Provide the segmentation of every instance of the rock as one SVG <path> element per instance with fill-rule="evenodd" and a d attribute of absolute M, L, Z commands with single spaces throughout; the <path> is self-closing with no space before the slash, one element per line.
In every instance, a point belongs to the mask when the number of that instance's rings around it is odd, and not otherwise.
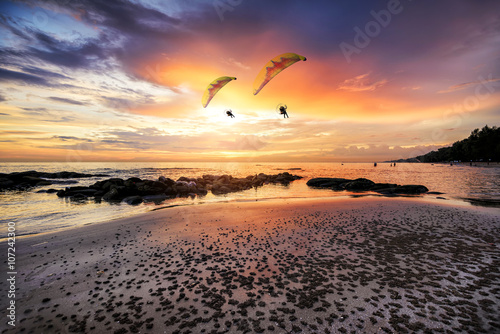
<path fill-rule="evenodd" d="M 352 181 L 346 183 L 344 187 L 346 190 L 355 191 L 365 191 L 369 190 L 373 187 L 375 183 L 372 181 L 365 178 L 359 178 Z"/>
<path fill-rule="evenodd" d="M 253 176 L 248 176 L 244 178 L 235 178 L 230 175 L 222 175 L 218 176 L 210 175 L 204 175 L 200 178 L 194 178 L 180 177 L 177 182 L 163 176 L 158 178 L 158 181 L 146 180 L 142 180 L 139 178 L 130 178 L 125 180 L 118 178 L 113 178 L 96 182 L 91 187 L 70 187 L 63 190 L 53 190 L 60 197 L 75 197 L 78 193 L 81 198 L 93 197 L 97 203 L 102 199 L 106 201 L 118 201 L 122 200 L 126 203 L 133 204 L 137 204 L 143 201 L 153 201 L 157 202 L 165 200 L 169 197 L 188 196 L 204 196 L 210 191 L 215 194 L 223 194 L 250 189 L 252 186 L 257 187 L 267 183 L 279 183 L 285 185 L 294 180 L 300 179 L 302 177 L 285 172 L 275 175 L 267 175 L 263 173 Z M 35 176 L 25 175 L 20 178 L 28 177 L 37 178 Z M 4 176 L 0 173 L 0 182 Z M 25 186 L 29 187 L 28 182 Z"/>
<path fill-rule="evenodd" d="M 212 193 L 216 195 L 225 194 L 232 192 L 230 191 L 232 190 L 228 187 L 224 185 L 219 187 L 215 188 L 212 188 Z"/>
<path fill-rule="evenodd" d="M 196 179 L 194 178 L 180 177 L 177 181 L 177 182 L 181 181 L 179 182 L 189 182 L 187 183 L 194 181 L 195 183 Z"/>
<path fill-rule="evenodd" d="M 65 185 L 70 184 L 76 184 L 80 182 L 76 180 L 50 180 L 51 184 Z"/>
<path fill-rule="evenodd" d="M 152 186 L 153 189 L 159 189 L 160 192 L 163 192 L 167 187 L 167 185 L 166 184 L 159 181 L 154 181 L 151 186 Z"/>
<path fill-rule="evenodd" d="M 144 203 L 145 202 L 153 202 L 158 203 L 163 201 L 167 199 L 169 197 L 165 194 L 160 194 L 158 195 L 151 195 L 143 196 Z"/>
<path fill-rule="evenodd" d="M 370 190 L 384 195 L 388 195 L 395 194 L 395 191 L 397 187 L 397 184 L 380 183 L 376 183 Z"/>
<path fill-rule="evenodd" d="M 401 185 L 386 183 L 375 183 L 372 181 L 365 178 L 360 178 L 353 180 L 338 178 L 314 178 L 307 181 L 307 185 L 311 187 L 328 188 L 335 190 L 362 191 L 374 191 L 385 195 L 406 194 L 418 194 L 427 193 L 428 189 L 424 186 L 420 185 Z"/>
<path fill-rule="evenodd" d="M 279 183 L 286 182 L 286 177 L 280 174 L 280 175 L 277 176 L 271 179 L 273 183 Z"/>
<path fill-rule="evenodd" d="M 102 199 L 106 201 L 110 201 L 117 200 L 119 199 L 119 195 L 117 190 L 115 189 L 117 188 L 113 188 L 104 195 L 103 195 Z"/>
<path fill-rule="evenodd" d="M 383 183 L 375 183 L 370 190 L 373 191 L 379 192 L 380 191 L 391 191 L 393 192 L 397 186 L 397 184 Z"/>
<path fill-rule="evenodd" d="M 500 200 L 496 199 L 480 198 L 461 198 L 464 200 L 468 202 L 473 205 L 476 205 L 490 207 L 500 207 Z"/>
<path fill-rule="evenodd" d="M 139 178 L 135 177 L 132 177 L 128 179 L 125 181 L 129 181 L 133 183 L 137 183 L 143 181 Z"/>
<path fill-rule="evenodd" d="M 137 205 L 142 203 L 143 202 L 143 198 L 140 196 L 131 196 L 124 198 L 123 201 L 124 202 L 130 205 Z"/>
<path fill-rule="evenodd" d="M 129 180 L 124 181 L 124 185 L 126 188 L 133 189 L 137 189 L 136 181 L 128 179 Z"/>
<path fill-rule="evenodd" d="M 49 173 L 45 173 L 41 172 L 37 174 L 42 177 L 49 178 L 57 178 L 61 179 L 74 178 L 80 178 L 101 177 L 105 177 L 109 175 L 105 174 L 88 174 L 82 173 L 72 172 L 62 171 L 64 172 Z"/>
<path fill-rule="evenodd" d="M 98 190 L 86 187 L 67 187 L 65 190 L 65 196 L 73 196 L 77 194 L 83 194 L 87 196 L 93 196 L 97 191 Z"/>
<path fill-rule="evenodd" d="M 1 178 L 0 181 L 0 190 L 6 189 L 10 189 L 11 187 L 15 185 L 14 181 L 5 178 Z"/>
<path fill-rule="evenodd" d="M 32 171 L 25 171 L 21 172 L 16 172 L 8 174 L 1 173 L 0 178 L 4 178 L 4 177 L 13 181 L 16 183 L 19 183 L 19 180 L 25 177 L 39 178 L 52 179 L 60 179 L 79 178 L 100 177 L 104 177 L 109 175 L 101 174 L 87 174 L 72 172 L 67 172 L 67 171 L 52 173 Z"/>
<path fill-rule="evenodd" d="M 105 182 L 106 181 L 99 181 L 90 186 L 90 188 L 99 189 L 99 190 L 102 189 Z"/>
<path fill-rule="evenodd" d="M 137 195 L 137 192 L 129 189 L 127 187 L 123 186 L 113 185 L 112 187 L 111 185 L 110 191 L 114 189 L 115 190 L 116 190 L 118 194 L 116 198 L 117 199 L 122 199 L 128 196 Z"/>
<path fill-rule="evenodd" d="M 175 189 L 174 191 L 174 188 L 170 186 L 169 185 L 165 191 L 165 194 L 168 196 L 175 196 L 177 193 Z"/>
<path fill-rule="evenodd" d="M 71 199 L 69 200 L 76 201 L 82 201 L 87 200 L 88 196 L 85 195 L 81 193 L 78 193 L 74 195 L 69 197 Z"/>
<path fill-rule="evenodd" d="M 204 196 L 208 194 L 208 190 L 203 188 L 198 188 L 198 191 L 197 192 L 199 196 Z"/>
<path fill-rule="evenodd" d="M 174 181 L 173 180 L 169 178 L 165 178 L 164 176 L 160 176 L 159 178 L 159 182 L 161 182 L 166 185 L 169 186 L 171 186 L 176 182 Z"/>
<path fill-rule="evenodd" d="M 45 181 L 49 183 L 45 184 L 46 185 L 50 185 L 51 183 L 45 180 L 38 177 L 32 176 L 24 176 L 21 178 L 22 182 L 24 182 L 34 186 L 39 183 L 41 184 L 42 183 Z"/>
<path fill-rule="evenodd" d="M 308 180 L 306 184 L 311 187 L 329 188 L 333 187 L 337 187 L 341 184 L 345 184 L 345 183 L 353 181 L 353 180 L 346 179 L 342 178 L 315 178 Z"/>
<path fill-rule="evenodd" d="M 98 190 L 86 187 L 68 187 L 63 190 L 61 190 L 57 191 L 57 196 L 60 197 L 70 197 L 79 194 L 87 196 L 94 196 L 97 191 Z M 53 193 L 54 189 L 52 189 Z"/>
<path fill-rule="evenodd" d="M 404 186 L 399 186 L 395 189 L 395 193 L 402 194 L 419 194 L 426 193 L 428 192 L 428 188 L 424 187 L 426 186 L 418 185 L 402 185 Z"/>
<path fill-rule="evenodd" d="M 35 184 L 35 186 L 40 186 L 51 185 L 54 184 L 50 181 L 46 180 L 42 180 Z"/>
<path fill-rule="evenodd" d="M 173 187 L 175 193 L 177 193 L 181 195 L 186 195 L 189 191 L 189 189 L 187 185 L 182 184 L 178 184 L 176 183 Z"/>
<path fill-rule="evenodd" d="M 58 192 L 58 190 L 51 188 L 47 190 L 47 193 L 54 193 Z"/>
<path fill-rule="evenodd" d="M 197 186 L 205 187 L 207 184 L 208 183 L 207 180 L 206 180 L 202 178 L 197 178 L 196 181 Z"/>
<path fill-rule="evenodd" d="M 124 186 L 124 180 L 120 178 L 112 178 L 108 180 L 107 179 L 102 188 L 104 190 L 111 189 L 111 186 Z"/>
<path fill-rule="evenodd" d="M 259 173 L 256 177 L 257 179 L 262 181 L 265 182 L 268 178 L 268 176 L 267 175 L 263 173 Z"/>
<path fill-rule="evenodd" d="M 216 176 L 212 175 L 204 175 L 201 177 L 205 180 L 209 181 L 211 183 L 215 180 Z"/>

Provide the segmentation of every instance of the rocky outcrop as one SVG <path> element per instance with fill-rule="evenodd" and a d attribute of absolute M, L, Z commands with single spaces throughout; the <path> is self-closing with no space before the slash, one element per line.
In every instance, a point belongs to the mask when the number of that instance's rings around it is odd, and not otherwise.
<path fill-rule="evenodd" d="M 353 180 L 341 178 L 314 178 L 307 182 L 307 186 L 318 188 L 327 188 L 336 191 L 340 191 L 344 190 L 351 191 L 371 191 L 389 195 L 396 194 L 406 194 L 413 195 L 427 193 L 428 189 L 422 185 L 401 185 L 385 183 L 376 183 L 370 180 L 364 178 L 360 178 Z"/>
<path fill-rule="evenodd" d="M 140 196 L 130 196 L 123 199 L 123 203 L 124 202 L 130 205 L 137 205 L 142 203 L 143 202 L 143 198 Z"/>
<path fill-rule="evenodd" d="M 159 202 L 167 198 L 195 196 L 205 196 L 210 190 L 213 194 L 218 195 L 245 190 L 255 187 L 259 187 L 270 183 L 281 184 L 285 185 L 302 177 L 294 175 L 285 172 L 275 175 L 260 174 L 243 178 L 235 178 L 230 175 L 223 175 L 219 176 L 211 175 L 204 175 L 199 178 L 193 178 L 181 177 L 176 181 L 161 175 L 157 181 L 147 180 L 142 180 L 139 178 L 130 178 L 126 180 L 115 178 L 99 181 L 88 187 L 68 187 L 57 192 L 57 196 L 80 200 L 90 197 L 110 202 L 124 202 L 133 205 L 139 204 L 145 201 Z"/>
<path fill-rule="evenodd" d="M 314 178 L 307 181 L 307 185 L 312 187 L 323 188 L 339 188 L 343 187 L 341 185 L 351 181 L 347 179 L 343 178 Z"/>
<path fill-rule="evenodd" d="M 56 184 L 66 184 L 79 183 L 75 180 L 66 180 L 70 179 L 96 177 L 105 177 L 105 174 L 88 174 L 64 171 L 62 172 L 52 173 L 32 171 L 26 171 L 22 172 L 16 172 L 8 174 L 0 173 L 0 191 L 5 190 L 27 190 L 35 187 Z M 67 179 L 65 180 L 54 180 L 52 179 Z"/>
<path fill-rule="evenodd" d="M 351 191 L 366 191 L 371 189 L 375 184 L 373 181 L 364 178 L 361 178 L 348 182 L 344 185 L 345 189 Z"/>

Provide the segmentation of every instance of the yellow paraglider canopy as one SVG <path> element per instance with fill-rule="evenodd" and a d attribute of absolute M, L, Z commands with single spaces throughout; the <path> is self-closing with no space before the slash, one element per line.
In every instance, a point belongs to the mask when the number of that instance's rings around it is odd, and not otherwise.
<path fill-rule="evenodd" d="M 211 82 L 204 93 L 202 99 L 202 104 L 205 109 L 209 103 L 216 93 L 228 83 L 233 80 L 234 80 L 238 79 L 236 77 L 232 77 L 224 76 L 216 79 Z"/>
<path fill-rule="evenodd" d="M 254 82 L 253 89 L 253 94 L 257 95 L 264 86 L 272 79 L 282 71 L 298 61 L 306 61 L 306 57 L 293 53 L 284 53 L 270 60 L 259 73 L 256 78 Z"/>

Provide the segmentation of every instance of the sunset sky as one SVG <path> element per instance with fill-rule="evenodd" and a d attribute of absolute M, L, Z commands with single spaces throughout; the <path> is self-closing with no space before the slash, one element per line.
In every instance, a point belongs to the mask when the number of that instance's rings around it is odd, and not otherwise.
<path fill-rule="evenodd" d="M 0 161 L 379 161 L 412 157 L 467 137 L 475 127 L 500 125 L 500 4 L 498 0 L 389 1 L 197 0 L 142 0 L 120 1 L 90 0 L 0 1 Z M 294 64 L 277 76 L 257 95 L 253 96 L 253 81 L 262 68 L 271 58 L 286 52 L 293 52 L 307 57 L 307 61 Z M 220 91 L 205 109 L 200 102 L 209 82 L 220 76 L 238 77 Z M 274 110 L 279 103 L 287 104 L 290 118 L 284 119 Z M 223 111 L 232 108 L 236 118 L 228 118 Z"/>

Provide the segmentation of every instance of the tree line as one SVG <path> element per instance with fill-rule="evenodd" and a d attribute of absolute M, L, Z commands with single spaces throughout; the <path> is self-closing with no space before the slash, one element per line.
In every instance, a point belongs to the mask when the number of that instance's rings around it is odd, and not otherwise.
<path fill-rule="evenodd" d="M 467 162 L 470 161 L 500 161 L 500 128 L 495 126 L 491 127 L 487 125 L 481 129 L 477 129 L 473 130 L 468 138 L 453 143 L 452 146 L 441 148 L 436 151 L 432 151 L 424 155 L 415 157 L 422 162 L 434 162 L 457 161 Z"/>

